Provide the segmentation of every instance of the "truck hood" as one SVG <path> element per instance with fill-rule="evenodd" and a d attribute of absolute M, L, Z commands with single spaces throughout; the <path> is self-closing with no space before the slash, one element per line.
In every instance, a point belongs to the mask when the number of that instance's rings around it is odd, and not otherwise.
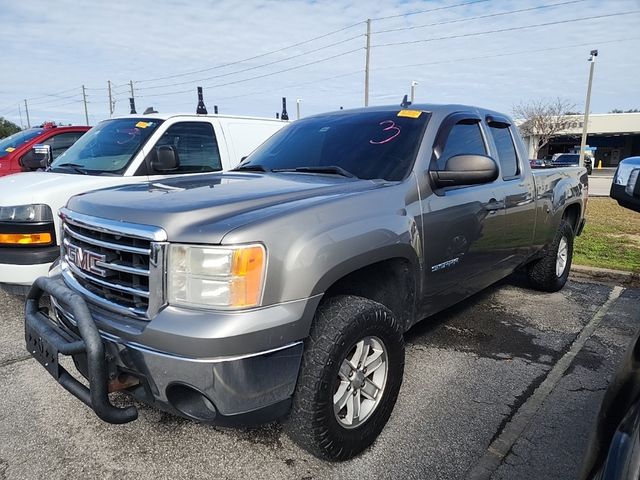
<path fill-rule="evenodd" d="M 73 195 L 93 190 L 130 183 L 147 181 L 147 177 L 129 177 L 101 176 L 66 174 L 49 172 L 25 172 L 6 176 L 0 178 L 0 206 L 7 206 L 37 204 L 46 204 L 51 208 L 55 219 L 60 208 L 64 206 Z M 55 226 L 58 237 L 60 239 L 60 223 L 56 221 Z"/>
<path fill-rule="evenodd" d="M 47 172 L 26 172 L 0 177 L 0 205 L 4 206 L 15 205 L 22 205 L 38 203 L 50 204 L 50 201 L 60 198 L 65 198 L 60 206 L 65 204 L 70 197 L 76 194 L 105 187 L 135 182 L 135 178 L 129 177 L 101 176 L 66 174 Z M 146 176 L 141 179 L 146 181 Z"/>
<path fill-rule="evenodd" d="M 156 226 L 165 230 L 170 241 L 176 242 L 218 244 L 228 232 L 262 215 L 277 214 L 303 205 L 308 205 L 381 187 L 387 182 L 354 179 L 325 175 L 315 175 L 296 173 L 281 173 L 273 174 L 229 172 L 186 178 L 177 178 L 100 190 L 76 196 L 70 200 L 68 205 L 70 210 L 87 215 L 131 223 Z"/>

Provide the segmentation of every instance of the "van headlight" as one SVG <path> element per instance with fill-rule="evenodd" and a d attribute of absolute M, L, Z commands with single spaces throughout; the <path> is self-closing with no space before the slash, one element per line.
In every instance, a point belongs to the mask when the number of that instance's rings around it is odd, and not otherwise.
<path fill-rule="evenodd" d="M 48 205 L 40 204 L 35 204 L 31 205 L 7 206 L 0 206 L 0 246 L 46 246 L 54 244 L 55 235 L 52 210 Z"/>
<path fill-rule="evenodd" d="M 235 309 L 255 307 L 261 305 L 264 284 L 266 265 L 266 248 L 260 244 L 232 246 L 198 246 L 179 244 L 171 244 L 169 248 L 167 281 L 168 289 L 168 301 L 170 305 L 201 308 Z"/>
<path fill-rule="evenodd" d="M 0 222 L 49 222 L 53 221 L 53 216 L 51 208 L 47 205 L 41 204 L 35 204 L 31 205 L 7 206 L 0 206 Z"/>

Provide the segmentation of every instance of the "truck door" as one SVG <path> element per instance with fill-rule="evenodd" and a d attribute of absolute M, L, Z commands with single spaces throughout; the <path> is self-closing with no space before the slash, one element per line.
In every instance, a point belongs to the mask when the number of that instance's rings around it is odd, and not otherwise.
<path fill-rule="evenodd" d="M 505 201 L 505 229 L 501 241 L 503 250 L 505 254 L 500 263 L 495 268 L 503 276 L 508 274 L 525 260 L 531 252 L 535 227 L 535 186 L 529 168 L 524 164 L 529 160 L 521 154 L 522 148 L 517 148 L 518 134 L 514 131 L 514 127 L 506 117 L 494 115 L 488 115 L 486 119 L 490 138 L 493 144 L 492 150 L 494 158 L 499 161 L 501 174 L 495 186 L 496 190 Z"/>
<path fill-rule="evenodd" d="M 504 228 L 504 198 L 496 191 L 494 183 L 442 188 L 424 192 L 422 202 L 424 241 L 424 279 L 423 288 L 424 310 L 426 314 L 438 311 L 473 293 L 494 281 L 495 275 L 492 269 L 502 259 L 499 247 Z M 442 123 L 436 137 L 429 169 L 442 170 L 450 157 L 465 154 L 489 155 L 487 140 L 480 126 L 481 118 L 473 112 L 458 112 L 448 116 Z"/>

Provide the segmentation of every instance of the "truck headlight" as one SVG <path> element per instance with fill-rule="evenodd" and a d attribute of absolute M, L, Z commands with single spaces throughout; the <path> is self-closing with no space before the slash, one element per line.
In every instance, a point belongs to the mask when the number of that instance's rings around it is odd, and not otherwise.
<path fill-rule="evenodd" d="M 6 206 L 0 206 L 0 245 L 5 246 L 42 246 L 54 244 L 54 233 L 53 216 L 51 208 L 47 205 L 41 204 L 34 204 L 32 205 Z"/>
<path fill-rule="evenodd" d="M 191 307 L 233 309 L 259 306 L 262 300 L 266 262 L 266 251 L 264 246 L 260 244 L 233 246 L 197 246 L 178 244 L 173 244 L 169 246 L 168 265 L 168 298 L 169 304 Z"/>
<path fill-rule="evenodd" d="M 0 206 L 0 222 L 49 222 L 53 221 L 53 215 L 51 209 L 48 205 L 40 204 L 35 204 L 31 205 L 9 206 Z"/>

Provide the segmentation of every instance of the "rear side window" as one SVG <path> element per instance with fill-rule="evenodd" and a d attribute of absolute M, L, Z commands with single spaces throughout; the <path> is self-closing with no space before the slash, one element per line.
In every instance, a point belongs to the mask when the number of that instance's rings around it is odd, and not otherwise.
<path fill-rule="evenodd" d="M 437 161 L 437 170 L 444 170 L 447 159 L 456 155 L 471 154 L 475 154 L 486 155 L 486 149 L 478 123 L 459 123 L 454 125 L 449 133 L 442 153 Z"/>
<path fill-rule="evenodd" d="M 156 146 L 174 146 L 177 152 L 179 161 L 179 168 L 177 173 L 193 173 L 218 171 L 222 170 L 221 159 L 216 138 L 212 124 L 205 122 L 182 122 L 171 125 L 158 141 Z"/>
<path fill-rule="evenodd" d="M 517 176 L 519 172 L 517 156 L 511 134 L 508 127 L 498 128 L 500 127 L 490 126 L 490 131 L 496 146 L 503 178 L 507 178 Z"/>

